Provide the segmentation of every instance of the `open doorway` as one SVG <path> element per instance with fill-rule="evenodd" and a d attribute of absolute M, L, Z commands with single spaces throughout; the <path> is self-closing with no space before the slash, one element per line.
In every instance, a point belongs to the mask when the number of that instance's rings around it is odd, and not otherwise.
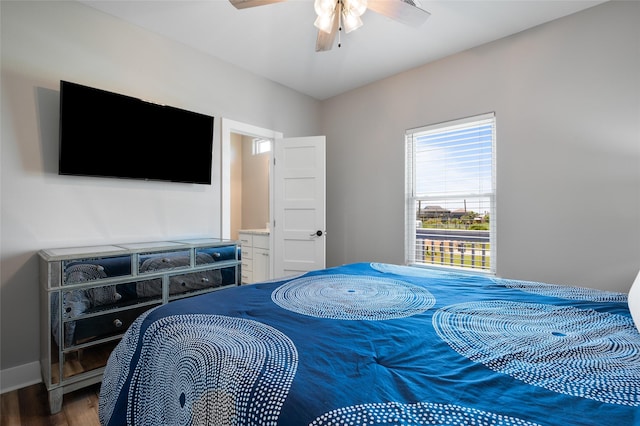
<path fill-rule="evenodd" d="M 270 227 L 270 171 L 271 147 L 274 142 L 270 139 L 240 134 L 232 132 L 230 150 L 231 186 L 230 237 L 235 240 L 239 239 L 238 231 L 243 230 L 263 230 L 268 231 Z"/>
<path fill-rule="evenodd" d="M 221 198 L 222 196 L 221 204 L 222 208 L 221 215 L 221 230 L 222 238 L 230 239 L 233 238 L 232 233 L 232 202 L 239 203 L 235 199 L 237 195 L 232 188 L 232 140 L 245 137 L 248 139 L 261 138 L 270 140 L 281 139 L 283 134 L 274 130 L 266 129 L 224 118 L 222 118 L 221 129 L 222 129 L 221 146 Z M 271 154 L 269 154 L 269 173 L 268 192 L 269 206 L 268 219 L 257 223 L 262 223 L 261 227 L 265 227 L 267 221 L 272 222 L 271 213 L 273 209 L 271 197 L 272 192 L 271 171 L 272 167 L 271 160 Z M 236 223 L 236 230 L 243 227 L 240 220 L 240 224 Z M 233 209 L 237 212 L 238 206 Z M 234 173 L 238 172 L 234 167 Z"/>
<path fill-rule="evenodd" d="M 269 279 L 273 270 L 272 264 L 273 242 L 270 225 L 273 221 L 273 157 L 272 152 L 275 139 L 282 139 L 282 133 L 222 118 L 221 157 L 221 229 L 223 238 L 241 241 L 242 251 L 242 284 L 248 284 Z M 265 149 L 267 145 L 271 148 Z"/>
<path fill-rule="evenodd" d="M 232 171 L 231 163 L 233 134 L 274 140 L 273 147 L 269 156 L 269 182 L 268 187 L 269 209 L 269 225 L 257 230 L 238 229 L 238 238 L 242 243 L 242 264 L 243 284 L 245 272 L 252 271 L 252 275 L 247 278 L 247 283 L 260 281 L 260 277 L 272 278 L 324 268 L 325 264 L 326 215 L 325 208 L 325 136 L 301 137 L 284 139 L 282 133 L 222 118 L 221 161 L 221 237 L 231 239 Z M 273 158 L 277 158 L 277 167 L 274 166 Z"/>

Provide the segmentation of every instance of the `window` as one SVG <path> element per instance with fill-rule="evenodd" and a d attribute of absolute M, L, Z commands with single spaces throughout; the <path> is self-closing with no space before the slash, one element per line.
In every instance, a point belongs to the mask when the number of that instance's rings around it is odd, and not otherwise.
<path fill-rule="evenodd" d="M 253 141 L 253 155 L 257 155 L 265 153 L 271 151 L 271 141 L 270 139 L 258 138 L 254 138 Z"/>
<path fill-rule="evenodd" d="M 495 254 L 495 115 L 491 113 L 478 116 L 407 130 L 406 135 L 406 258 L 407 264 L 460 268 L 495 273 Z"/>

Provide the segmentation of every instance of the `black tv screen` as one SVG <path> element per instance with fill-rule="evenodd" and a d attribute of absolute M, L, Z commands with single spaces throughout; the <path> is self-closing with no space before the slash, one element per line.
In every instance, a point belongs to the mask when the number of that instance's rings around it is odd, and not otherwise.
<path fill-rule="evenodd" d="M 173 107 L 151 103 L 143 100 L 66 81 L 60 81 L 60 124 L 59 175 L 70 175 L 123 178 L 207 184 L 211 184 L 214 117 Z"/>

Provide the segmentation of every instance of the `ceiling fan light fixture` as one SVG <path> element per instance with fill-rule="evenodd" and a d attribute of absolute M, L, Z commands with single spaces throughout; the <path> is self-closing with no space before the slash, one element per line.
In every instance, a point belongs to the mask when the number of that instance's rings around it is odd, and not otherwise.
<path fill-rule="evenodd" d="M 367 9 L 367 0 L 338 0 L 338 6 L 341 17 L 341 24 L 346 34 L 361 27 L 363 23 L 360 17 Z"/>
<path fill-rule="evenodd" d="M 332 29 L 336 11 L 337 5 L 338 0 L 314 0 L 314 8 L 318 16 L 317 17 L 313 25 L 320 30 L 326 33 L 330 33 Z"/>
<path fill-rule="evenodd" d="M 318 29 L 316 41 L 316 53 L 330 50 L 337 34 L 339 47 L 341 46 L 340 35 L 343 31 L 347 33 L 359 28 L 363 25 L 360 17 L 369 9 L 377 13 L 408 25 L 415 27 L 422 25 L 431 14 L 420 7 L 419 0 L 372 0 L 370 5 L 368 0 L 314 0 L 314 6 L 317 16 L 314 24 Z M 288 0 L 229 0 L 232 5 L 238 9 L 250 8 L 280 2 Z"/>
<path fill-rule="evenodd" d="M 368 4 L 367 0 L 343 0 L 345 8 L 349 13 L 358 17 L 362 16 L 366 12 Z"/>
<path fill-rule="evenodd" d="M 314 26 L 320 30 L 326 33 L 330 33 L 332 29 L 334 18 L 334 14 L 329 14 L 331 15 L 318 15 L 314 23 Z"/>
<path fill-rule="evenodd" d="M 363 23 L 360 17 L 351 13 L 343 13 L 342 22 L 343 27 L 345 31 L 345 33 L 349 33 L 361 27 Z"/>
<path fill-rule="evenodd" d="M 335 12 L 336 6 L 338 0 L 314 0 L 314 8 L 316 13 L 319 17 L 324 16 L 331 16 Z"/>

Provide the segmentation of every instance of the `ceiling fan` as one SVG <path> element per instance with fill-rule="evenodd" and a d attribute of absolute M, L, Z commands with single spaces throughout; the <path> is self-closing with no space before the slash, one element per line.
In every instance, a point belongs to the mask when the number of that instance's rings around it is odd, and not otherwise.
<path fill-rule="evenodd" d="M 405 24 L 416 27 L 422 25 L 431 14 L 417 6 L 414 0 L 314 0 L 314 7 L 318 16 L 314 24 L 318 29 L 316 48 L 317 52 L 330 50 L 339 31 L 343 30 L 347 33 L 358 28 L 363 24 L 360 16 L 368 9 Z M 229 0 L 232 5 L 240 9 L 262 6 L 287 0 Z"/>

